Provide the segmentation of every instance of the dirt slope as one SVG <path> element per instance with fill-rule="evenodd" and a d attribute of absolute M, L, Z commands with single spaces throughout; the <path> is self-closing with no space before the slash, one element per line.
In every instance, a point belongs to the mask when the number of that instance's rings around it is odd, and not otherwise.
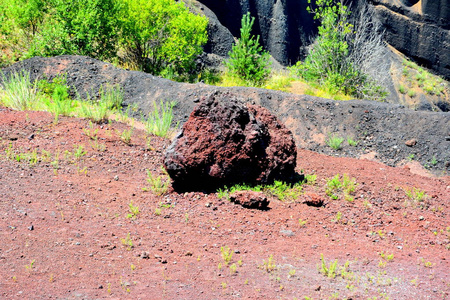
<path fill-rule="evenodd" d="M 149 186 L 146 180 L 146 170 L 161 176 L 162 154 L 170 142 L 153 136 L 148 144 L 144 131 L 135 129 L 129 146 L 120 140 L 120 133 L 129 127 L 116 122 L 90 127 L 88 121 L 63 117 L 56 126 L 51 115 L 40 112 L 16 112 L 0 107 L 0 299 L 302 299 L 306 296 L 314 299 L 448 299 L 450 291 L 449 219 L 450 177 L 430 178 L 412 174 L 408 168 L 394 168 L 380 163 L 352 158 L 332 157 L 299 148 L 298 171 L 317 175 L 316 184 L 304 186 L 304 194 L 292 202 L 282 202 L 272 198 L 269 211 L 249 210 L 220 199 L 214 194 L 190 193 L 178 194 L 170 191 L 161 197 L 141 189 Z M 325 194 L 326 180 L 339 173 L 354 177 L 358 185 L 353 202 L 333 200 Z M 328 268 L 333 260 L 339 260 L 335 279 L 319 273 L 322 253 Z M 428 195 L 423 201 L 415 201 L 407 197 L 405 191 L 414 187 L 423 191 Z M 325 206 L 316 208 L 302 203 L 311 198 L 324 199 Z M 131 204 L 139 207 L 139 213 L 129 218 Z M 35 149 L 38 160 L 34 163 L 32 154 Z"/>
<path fill-rule="evenodd" d="M 266 107 L 280 119 L 293 132 L 297 145 L 302 148 L 332 155 L 339 156 L 372 158 L 392 166 L 402 165 L 410 161 L 416 161 L 438 175 L 447 174 L 450 170 L 450 113 L 416 111 L 397 105 L 357 100 L 341 102 L 303 95 L 297 95 L 262 89 L 237 87 L 223 88 L 201 84 L 178 83 L 140 72 L 121 70 L 109 64 L 90 58 L 78 56 L 61 56 L 50 58 L 35 57 L 2 70 L 7 75 L 11 72 L 23 69 L 30 71 L 33 78 L 52 78 L 58 74 L 66 74 L 68 84 L 84 98 L 87 91 L 92 95 L 96 95 L 100 86 L 107 84 L 120 84 L 124 89 L 127 106 L 136 106 L 135 116 L 145 115 L 153 109 L 155 102 L 166 101 L 177 101 L 174 111 L 176 121 L 184 122 L 201 96 L 208 96 L 217 91 L 229 91 L 236 94 L 244 100 Z M 327 139 L 332 133 L 346 140 L 350 138 L 359 142 L 354 148 L 344 141 L 342 150 L 336 151 L 325 144 Z M 417 141 L 411 148 L 404 143 L 413 139 Z"/>

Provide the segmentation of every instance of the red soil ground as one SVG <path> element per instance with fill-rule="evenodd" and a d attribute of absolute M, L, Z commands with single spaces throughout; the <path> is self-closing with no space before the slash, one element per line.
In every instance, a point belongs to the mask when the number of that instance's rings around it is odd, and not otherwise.
<path fill-rule="evenodd" d="M 450 178 L 414 175 L 407 167 L 393 168 L 373 161 L 331 157 L 300 149 L 298 157 L 298 171 L 318 175 L 315 184 L 305 184 L 302 195 L 292 203 L 272 199 L 268 211 L 250 210 L 218 198 L 217 194 L 189 193 L 180 194 L 170 191 L 160 197 L 142 189 L 148 186 L 146 169 L 159 176 L 164 150 L 171 141 L 155 137 L 148 139 L 143 130 L 135 129 L 128 145 L 119 138 L 128 125 L 114 122 L 90 127 L 89 121 L 73 118 L 61 118 L 59 124 L 53 124 L 53 116 L 44 112 L 18 112 L 0 108 L 0 299 L 309 299 L 414 299 L 448 299 L 450 291 L 450 224 L 448 215 L 450 194 Z M 333 200 L 325 194 L 326 180 L 338 174 L 346 173 L 358 183 L 353 203 L 343 199 Z M 336 277 L 320 273 L 322 254 L 328 267 L 337 259 Z M 427 193 L 423 201 L 415 201 L 407 197 L 405 190 L 414 188 Z M 322 198 L 326 204 L 321 207 L 313 207 L 302 203 L 311 198 Z M 139 208 L 139 213 L 129 219 L 130 203 Z M 81 145 L 85 155 L 74 155 Z M 35 149 L 37 163 L 29 162 Z"/>

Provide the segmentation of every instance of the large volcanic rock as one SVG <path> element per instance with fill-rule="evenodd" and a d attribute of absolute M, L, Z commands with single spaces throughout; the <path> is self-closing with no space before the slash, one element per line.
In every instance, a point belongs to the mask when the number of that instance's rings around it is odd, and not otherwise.
<path fill-rule="evenodd" d="M 166 153 L 164 164 L 168 173 L 173 180 L 173 187 L 178 190 L 211 190 L 224 185 L 231 185 L 237 183 L 270 183 L 276 180 L 290 181 L 294 178 L 297 152 L 292 133 L 283 125 L 266 109 L 259 106 L 245 104 L 229 93 L 216 93 L 204 99 L 194 110 Z"/>

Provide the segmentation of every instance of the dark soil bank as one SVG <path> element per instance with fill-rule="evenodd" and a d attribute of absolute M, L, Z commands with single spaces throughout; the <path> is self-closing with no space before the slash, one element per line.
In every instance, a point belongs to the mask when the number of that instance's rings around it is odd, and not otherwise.
<path fill-rule="evenodd" d="M 76 56 L 61 56 L 50 58 L 36 57 L 16 64 L 2 70 L 5 74 L 22 69 L 29 70 L 33 79 L 46 77 L 52 79 L 56 74 L 67 74 L 67 83 L 75 89 L 83 97 L 87 92 L 96 95 L 100 86 L 107 84 L 119 84 L 124 88 L 126 106 L 134 105 L 139 109 L 135 114 L 147 114 L 153 107 L 155 102 L 164 101 L 177 101 L 174 111 L 176 121 L 184 122 L 201 97 L 206 97 L 218 91 L 225 91 L 233 93 L 243 100 L 266 107 L 280 119 L 293 133 L 298 147 L 337 156 L 364 157 L 376 159 L 392 166 L 411 160 L 419 161 L 422 165 L 439 174 L 447 173 L 450 169 L 450 114 L 441 112 L 420 112 L 411 110 L 402 106 L 375 102 L 354 100 L 345 102 L 329 100 L 305 95 L 297 95 L 262 89 L 238 87 L 226 88 L 206 85 L 201 83 L 195 84 L 178 83 L 140 72 L 119 69 L 110 64 L 86 57 Z M 334 150 L 325 143 L 331 134 L 344 138 L 341 150 Z M 350 146 L 347 141 L 348 137 L 358 142 L 357 146 Z"/>

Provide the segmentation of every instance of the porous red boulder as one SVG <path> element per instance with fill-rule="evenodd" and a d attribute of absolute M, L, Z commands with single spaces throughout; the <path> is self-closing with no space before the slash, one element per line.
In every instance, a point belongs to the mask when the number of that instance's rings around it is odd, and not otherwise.
<path fill-rule="evenodd" d="M 165 155 L 164 165 L 173 182 L 174 190 L 212 190 L 218 187 L 237 183 L 260 184 L 271 183 L 275 180 L 290 181 L 295 177 L 295 172 L 297 152 L 292 133 L 271 114 L 267 109 L 254 105 L 247 105 L 231 94 L 218 92 L 201 100 L 199 104 L 193 111 L 181 131 L 174 140 Z"/>
<path fill-rule="evenodd" d="M 238 204 L 246 208 L 263 209 L 261 210 L 267 209 L 268 206 L 270 202 L 267 198 L 263 192 L 249 191 L 239 191 L 232 193 L 230 196 L 230 201 L 234 203 Z"/>

